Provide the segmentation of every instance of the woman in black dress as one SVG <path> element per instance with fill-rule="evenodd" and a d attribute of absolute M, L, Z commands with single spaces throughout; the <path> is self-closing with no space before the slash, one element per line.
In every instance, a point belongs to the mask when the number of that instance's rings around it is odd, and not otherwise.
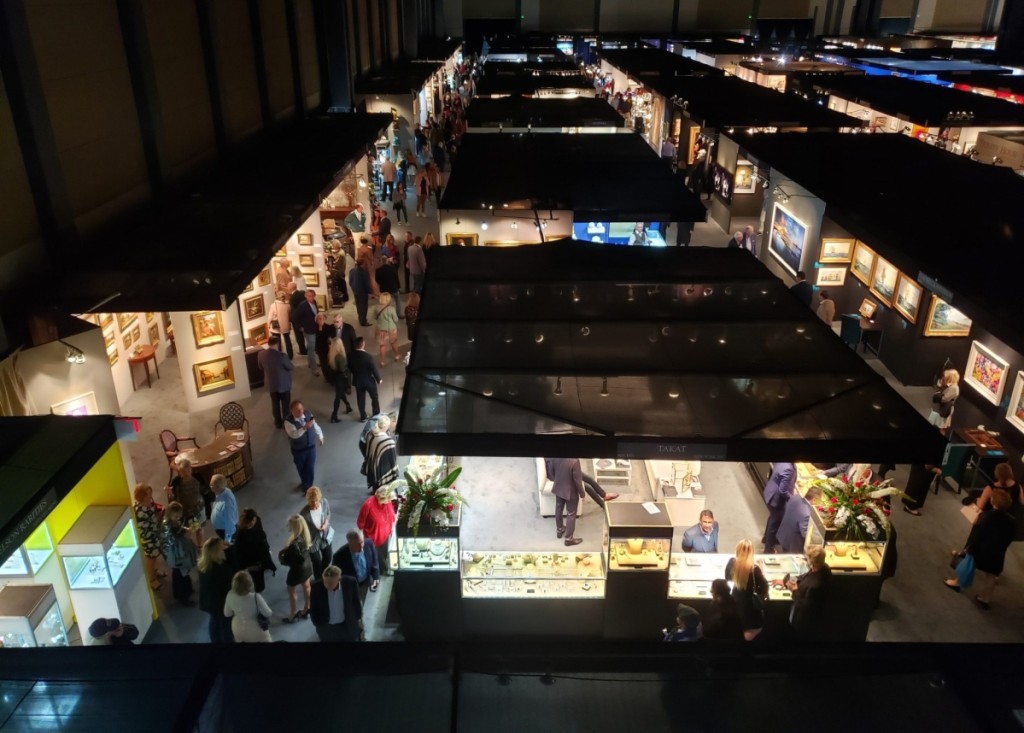
<path fill-rule="evenodd" d="M 742 626 L 744 639 L 751 641 L 761 633 L 764 620 L 763 604 L 768 595 L 768 584 L 760 568 L 755 563 L 752 543 L 748 540 L 742 540 L 736 545 L 735 557 L 729 560 L 725 570 L 726 579 L 733 583 L 732 596 L 736 602 Z"/>
<path fill-rule="evenodd" d="M 236 566 L 248 571 L 253 580 L 255 591 L 261 593 L 265 590 L 265 572 L 269 570 L 276 573 L 277 566 L 272 561 L 269 544 L 260 518 L 254 509 L 246 508 L 241 512 L 230 553 Z"/>
<path fill-rule="evenodd" d="M 921 516 L 921 509 L 925 502 L 933 481 L 941 474 L 941 470 L 931 465 L 912 464 L 906 487 L 904 492 L 907 496 L 902 499 L 904 511 L 915 516 Z"/>
<path fill-rule="evenodd" d="M 316 326 L 316 339 L 315 350 L 318 357 L 324 379 L 330 384 L 334 384 L 334 371 L 329 361 L 328 354 L 330 347 L 330 343 L 337 334 L 335 326 L 331 323 L 327 323 L 326 315 L 323 311 L 315 316 Z"/>
<path fill-rule="evenodd" d="M 290 604 L 290 616 L 284 619 L 285 623 L 291 623 L 297 619 L 304 619 L 308 617 L 310 605 L 310 580 L 313 573 L 310 555 L 311 547 L 311 538 L 306 521 L 297 514 L 289 517 L 287 523 L 289 534 L 285 547 L 279 552 L 279 562 L 288 569 L 286 580 Z M 303 611 L 297 611 L 297 589 L 300 585 L 303 589 L 304 599 Z"/>

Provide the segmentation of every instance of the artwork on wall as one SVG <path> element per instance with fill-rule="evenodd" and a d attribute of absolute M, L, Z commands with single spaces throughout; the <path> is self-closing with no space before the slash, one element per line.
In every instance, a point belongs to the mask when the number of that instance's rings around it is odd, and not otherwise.
<path fill-rule="evenodd" d="M 924 337 L 965 337 L 969 335 L 972 324 L 971 319 L 933 293 L 923 331 Z"/>
<path fill-rule="evenodd" d="M 200 348 L 225 342 L 225 337 L 221 311 L 199 311 L 191 314 L 193 333 L 196 347 Z"/>
<path fill-rule="evenodd" d="M 716 163 L 712 163 L 711 175 L 713 191 L 724 199 L 727 203 L 731 203 L 732 197 L 732 188 L 734 175 L 721 166 Z"/>
<path fill-rule="evenodd" d="M 753 164 L 744 160 L 738 160 L 733 185 L 733 192 L 737 194 L 747 194 L 755 192 L 757 181 L 755 169 Z"/>
<path fill-rule="evenodd" d="M 261 287 L 265 286 L 270 285 L 272 281 L 272 277 L 271 272 L 269 267 L 263 269 L 257 277 L 257 285 Z M 302 257 L 300 254 L 300 258 Z"/>
<path fill-rule="evenodd" d="M 282 245 L 280 249 L 276 253 L 275 251 L 274 257 L 287 257 L 286 245 Z"/>
<path fill-rule="evenodd" d="M 302 274 L 306 281 L 307 287 L 311 288 L 320 287 L 320 281 L 319 272 L 315 271 L 307 271 L 303 270 Z"/>
<path fill-rule="evenodd" d="M 964 380 L 980 393 L 985 399 L 994 404 L 999 404 L 1005 385 L 1008 367 L 1008 363 L 975 340 L 971 347 L 964 376 Z"/>
<path fill-rule="evenodd" d="M 900 273 L 893 265 L 880 256 L 876 256 L 875 265 L 871 280 L 870 291 L 883 302 L 892 307 L 897 283 Z"/>
<path fill-rule="evenodd" d="M 816 285 L 820 287 L 826 286 L 837 287 L 844 285 L 847 271 L 846 267 L 818 267 L 817 272 Z"/>
<path fill-rule="evenodd" d="M 151 344 L 155 346 L 159 344 L 159 329 L 157 323 L 151 323 L 148 329 L 149 340 Z"/>
<path fill-rule="evenodd" d="M 318 312 L 323 312 L 328 309 L 327 298 L 326 294 L 321 293 L 315 295 L 315 301 L 317 305 Z"/>
<path fill-rule="evenodd" d="M 125 333 L 125 332 L 132 322 L 136 320 L 138 313 L 117 313 L 117 318 L 118 326 L 121 333 Z"/>
<path fill-rule="evenodd" d="M 911 323 L 916 323 L 919 313 L 923 292 L 923 288 L 905 274 L 901 273 L 897 287 L 893 307 Z"/>
<path fill-rule="evenodd" d="M 265 305 L 262 293 L 246 299 L 242 302 L 246 320 L 253 320 L 265 316 Z"/>
<path fill-rule="evenodd" d="M 806 235 L 806 225 L 797 219 L 781 205 L 777 203 L 774 212 L 769 247 L 771 254 L 795 277 L 800 268 Z"/>
<path fill-rule="evenodd" d="M 819 262 L 826 264 L 847 264 L 851 262 L 853 255 L 854 239 L 827 239 L 823 238 L 819 256 Z"/>
<path fill-rule="evenodd" d="M 129 333 L 124 333 L 122 336 L 122 343 L 125 350 L 130 349 L 132 343 L 131 334 Z"/>
<path fill-rule="evenodd" d="M 242 291 L 243 292 L 250 292 L 254 290 L 254 284 L 251 280 Z"/>
<path fill-rule="evenodd" d="M 298 256 L 298 263 L 300 267 L 315 267 L 315 259 L 313 254 L 301 254 L 301 252 Z M 269 284 L 269 281 L 265 284 Z"/>
<path fill-rule="evenodd" d="M 103 334 L 105 346 L 109 348 L 115 344 L 115 336 L 112 329 L 109 331 L 104 331 Z"/>
<path fill-rule="evenodd" d="M 202 394 L 230 386 L 235 383 L 231 356 L 224 356 L 211 360 L 195 364 L 194 369 L 195 384 L 198 393 Z"/>
<path fill-rule="evenodd" d="M 297 243 L 302 246 L 313 246 L 313 235 L 310 233 L 297 233 Z"/>
<path fill-rule="evenodd" d="M 267 343 L 269 339 L 268 325 L 265 323 L 252 328 L 248 331 L 250 343 L 255 346 L 261 346 Z"/>
<path fill-rule="evenodd" d="M 474 233 L 463 234 L 461 233 L 446 233 L 446 245 L 467 246 L 478 246 L 478 235 Z"/>
<path fill-rule="evenodd" d="M 100 326 L 103 330 L 113 322 L 113 318 L 111 314 L 107 313 L 99 314 L 100 321 Z"/>
<path fill-rule="evenodd" d="M 141 340 L 141 326 L 137 324 L 132 329 L 131 334 L 133 343 L 139 343 Z"/>
<path fill-rule="evenodd" d="M 145 315 L 146 321 L 147 323 L 151 323 L 154 321 L 155 317 L 155 313 L 153 312 L 146 312 Z"/>
<path fill-rule="evenodd" d="M 863 317 L 870 320 L 875 314 L 878 304 L 866 297 L 862 302 L 857 312 Z"/>
<path fill-rule="evenodd" d="M 99 415 L 95 393 L 91 391 L 50 406 L 53 415 L 71 416 L 92 415 Z"/>
<path fill-rule="evenodd" d="M 532 244 L 527 242 L 514 241 L 510 240 L 494 240 L 486 241 L 482 244 L 486 247 L 514 247 L 526 244 Z"/>
<path fill-rule="evenodd" d="M 109 366 L 113 366 L 117 363 L 119 356 L 118 350 L 116 345 L 112 347 L 108 347 L 107 351 Z"/>
<path fill-rule="evenodd" d="M 1024 433 L 1024 371 L 1018 371 L 1011 397 L 1007 414 L 1008 421 Z"/>
<path fill-rule="evenodd" d="M 870 286 L 872 273 L 874 268 L 875 259 L 875 255 L 874 251 L 862 242 L 858 240 L 855 244 L 854 252 L 851 267 L 851 274 L 865 284 Z"/>

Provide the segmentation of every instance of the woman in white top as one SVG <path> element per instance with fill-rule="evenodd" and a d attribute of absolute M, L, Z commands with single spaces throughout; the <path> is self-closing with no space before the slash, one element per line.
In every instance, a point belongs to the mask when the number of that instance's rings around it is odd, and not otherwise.
<path fill-rule="evenodd" d="M 292 266 L 291 272 L 292 272 L 293 281 L 296 285 L 296 289 L 303 292 L 307 290 L 308 288 L 307 284 L 302 272 L 298 266 Z"/>
<path fill-rule="evenodd" d="M 257 618 L 257 612 L 269 619 L 273 612 L 259 593 L 255 593 L 251 575 L 245 570 L 237 572 L 233 577 L 231 591 L 225 596 L 224 615 L 231 619 L 231 628 L 235 642 L 247 643 L 272 642 L 270 631 L 260 628 Z"/>
<path fill-rule="evenodd" d="M 290 313 L 287 290 L 278 290 L 276 297 L 276 301 L 269 307 L 268 316 L 269 331 L 271 335 L 279 335 L 285 347 L 288 358 L 293 359 L 293 348 L 291 336 Z M 275 320 L 278 325 L 275 327 Z"/>

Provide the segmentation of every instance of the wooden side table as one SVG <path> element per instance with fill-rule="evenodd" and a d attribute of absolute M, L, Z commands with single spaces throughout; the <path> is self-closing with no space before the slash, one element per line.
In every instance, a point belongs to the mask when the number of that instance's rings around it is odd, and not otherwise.
<path fill-rule="evenodd" d="M 142 364 L 145 370 L 147 379 L 147 385 L 151 388 L 151 380 L 150 371 L 148 367 L 148 362 L 152 359 L 156 371 L 156 375 L 159 380 L 160 376 L 159 369 L 156 357 L 156 352 L 155 347 L 149 344 L 140 346 L 139 351 L 129 357 L 128 362 L 133 384 L 133 391 L 137 390 L 134 374 L 133 365 L 138 364 Z"/>

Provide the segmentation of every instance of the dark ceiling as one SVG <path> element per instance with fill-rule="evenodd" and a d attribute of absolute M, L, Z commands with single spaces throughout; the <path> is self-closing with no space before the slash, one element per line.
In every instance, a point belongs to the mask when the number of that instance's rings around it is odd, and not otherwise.
<path fill-rule="evenodd" d="M 467 110 L 467 124 L 469 128 L 484 127 L 536 127 L 624 127 L 625 119 L 603 99 L 580 97 L 569 99 L 550 98 L 528 99 L 518 96 L 475 100 Z"/>

